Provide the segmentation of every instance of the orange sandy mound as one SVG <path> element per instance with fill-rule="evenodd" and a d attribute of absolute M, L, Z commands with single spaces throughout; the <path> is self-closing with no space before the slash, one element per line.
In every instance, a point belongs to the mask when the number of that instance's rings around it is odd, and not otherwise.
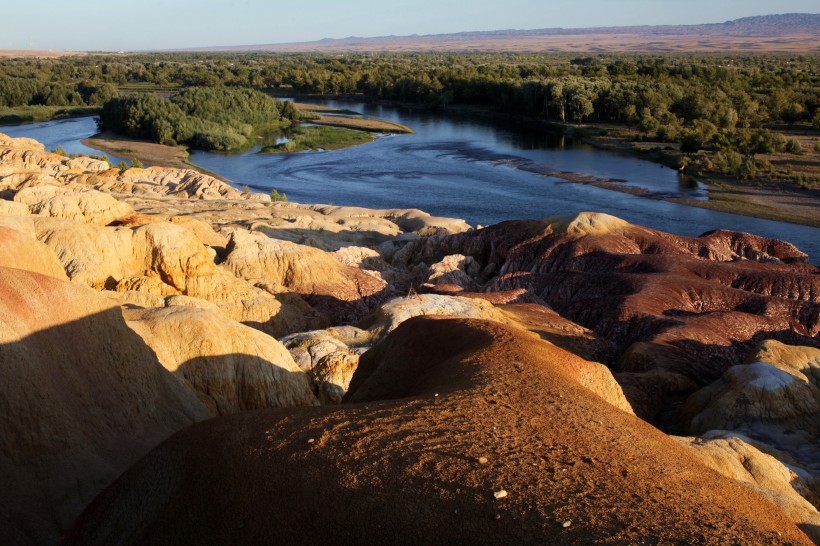
<path fill-rule="evenodd" d="M 708 469 L 682 447 L 639 419 L 614 407 L 578 384 L 578 370 L 583 361 L 523 330 L 489 321 L 419 317 L 406 321 L 375 350 L 365 355 L 348 394 L 353 405 L 330 408 L 256 411 L 198 424 L 175 435 L 126 473 L 90 505 L 68 537 L 67 544 L 166 543 L 505 544 L 679 543 L 684 544 L 810 544 L 807 538 L 772 505 L 747 488 Z"/>

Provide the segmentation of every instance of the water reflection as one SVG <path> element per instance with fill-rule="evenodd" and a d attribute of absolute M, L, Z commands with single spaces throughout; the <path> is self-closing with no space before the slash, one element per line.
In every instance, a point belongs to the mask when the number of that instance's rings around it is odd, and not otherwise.
<path fill-rule="evenodd" d="M 515 218 L 539 218 L 591 210 L 610 213 L 633 223 L 691 236 L 722 227 L 791 241 L 818 261 L 820 254 L 820 229 L 732 215 L 599 188 L 588 184 L 572 182 L 551 173 L 596 179 L 666 195 L 697 195 L 703 192 L 696 182 L 658 164 L 604 152 L 557 134 L 528 127 L 506 126 L 490 120 L 466 116 L 450 117 L 376 105 L 326 102 L 327 105 L 359 111 L 364 114 L 408 125 L 416 130 L 416 134 L 383 136 L 371 144 L 336 151 L 267 155 L 256 154 L 258 147 L 242 154 L 231 155 L 193 151 L 191 161 L 234 181 L 239 188 L 243 183 L 263 193 L 275 188 L 297 202 L 363 206 L 377 208 L 418 208 L 436 215 L 464 218 L 472 224 L 486 225 Z M 61 146 L 71 153 L 100 154 L 78 142 L 97 132 L 93 117 L 12 127 L 0 127 L 0 133 L 36 138 L 50 149 Z"/>

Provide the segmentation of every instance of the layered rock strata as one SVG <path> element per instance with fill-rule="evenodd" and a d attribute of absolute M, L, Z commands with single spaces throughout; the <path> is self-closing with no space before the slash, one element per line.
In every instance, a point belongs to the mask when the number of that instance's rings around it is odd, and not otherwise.
<path fill-rule="evenodd" d="M 505 223 L 473 231 L 463 221 L 429 216 L 422 212 L 273 202 L 194 171 L 155 168 L 115 170 L 102 161 L 49 154 L 37 142 L 0 136 L 0 263 L 7 338 L 0 347 L 0 372 L 11 378 L 2 396 L 4 447 L 0 481 L 11 484 L 0 498 L 1 543 L 53 542 L 92 497 L 131 463 L 174 431 L 209 416 L 220 416 L 169 441 L 123 477 L 90 508 L 71 537 L 75 541 L 141 542 L 154 530 L 165 540 L 240 542 L 299 536 L 346 542 L 351 524 L 369 541 L 428 541 L 432 536 L 482 542 L 671 542 L 806 543 L 789 519 L 817 540 L 818 376 L 820 276 L 804 254 L 787 243 L 726 230 L 682 238 L 601 214 Z M 317 510 L 339 520 L 317 528 L 305 515 Z M 669 438 L 634 415 L 670 432 L 698 437 Z M 237 505 L 218 515 L 225 492 Z M 279 521 L 279 502 L 285 513 L 298 506 L 298 516 Z M 343 405 L 334 409 L 294 406 Z"/>

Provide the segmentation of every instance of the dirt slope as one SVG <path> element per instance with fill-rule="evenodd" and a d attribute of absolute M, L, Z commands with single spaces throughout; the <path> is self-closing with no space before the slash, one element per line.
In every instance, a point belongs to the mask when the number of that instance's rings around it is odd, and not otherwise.
<path fill-rule="evenodd" d="M 351 385 L 350 406 L 250 412 L 194 425 L 172 437 L 126 473 L 90 505 L 67 540 L 67 544 L 227 543 L 336 544 L 810 544 L 809 540 L 771 504 L 747 488 L 706 468 L 683 448 L 646 423 L 613 407 L 581 386 L 567 353 L 520 329 L 488 321 L 418 317 L 407 321 L 365 357 Z"/>

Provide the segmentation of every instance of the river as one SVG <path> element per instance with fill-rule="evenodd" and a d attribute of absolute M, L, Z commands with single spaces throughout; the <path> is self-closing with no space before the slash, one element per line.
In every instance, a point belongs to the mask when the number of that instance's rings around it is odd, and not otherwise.
<path fill-rule="evenodd" d="M 790 241 L 811 256 L 813 263 L 820 263 L 820 229 L 712 211 L 571 182 L 531 171 L 569 172 L 620 181 L 624 185 L 649 189 L 657 194 L 701 197 L 704 191 L 681 182 L 677 172 L 650 162 L 602 151 L 547 132 L 490 121 L 440 115 L 384 106 L 326 101 L 327 106 L 347 109 L 412 127 L 416 134 L 383 136 L 372 143 L 343 150 L 262 156 L 254 150 L 234 155 L 195 151 L 190 161 L 232 180 L 238 186 L 245 184 L 258 191 L 268 192 L 273 189 L 286 193 L 291 201 L 382 208 L 418 208 L 435 215 L 463 218 L 472 224 L 486 225 L 510 219 L 540 218 L 589 211 L 605 212 L 637 224 L 678 234 L 693 235 L 720 228 L 749 232 Z M 0 131 L 13 136 L 28 136 L 43 142 L 48 150 L 60 145 L 71 153 L 97 153 L 78 142 L 97 131 L 93 117 L 2 127 Z"/>
<path fill-rule="evenodd" d="M 12 137 L 25 137 L 32 138 L 44 144 L 46 150 L 50 151 L 60 147 L 70 154 L 101 155 L 107 155 L 110 161 L 115 165 L 123 161 L 130 165 L 130 161 L 114 155 L 91 148 L 83 144 L 81 140 L 97 133 L 96 117 L 91 117 L 72 118 L 14 125 L 0 126 L 0 132 Z"/>

